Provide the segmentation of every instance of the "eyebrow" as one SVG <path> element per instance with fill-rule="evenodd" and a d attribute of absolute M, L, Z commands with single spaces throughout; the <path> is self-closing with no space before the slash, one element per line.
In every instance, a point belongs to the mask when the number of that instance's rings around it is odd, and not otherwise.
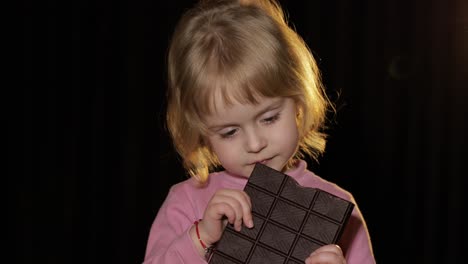
<path fill-rule="evenodd" d="M 268 105 L 258 112 L 255 116 L 255 118 L 257 118 L 269 111 L 275 110 L 282 107 L 284 104 L 285 98 L 281 97 L 278 99 L 276 99 Z"/>
<path fill-rule="evenodd" d="M 255 115 L 255 119 L 256 119 L 267 112 L 275 110 L 281 108 L 284 104 L 285 98 L 281 97 L 282 98 L 276 99 L 257 112 Z M 224 124 L 220 124 L 208 127 L 208 130 L 215 132 L 220 130 L 226 127 L 235 126 L 236 126 L 236 123 L 228 123 Z"/>

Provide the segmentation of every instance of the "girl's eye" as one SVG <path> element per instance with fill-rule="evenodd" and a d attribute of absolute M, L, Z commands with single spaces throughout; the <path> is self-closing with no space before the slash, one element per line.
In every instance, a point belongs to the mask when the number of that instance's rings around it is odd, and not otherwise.
<path fill-rule="evenodd" d="M 233 129 L 228 131 L 224 133 L 222 133 L 220 134 L 222 138 L 230 138 L 234 136 L 236 134 L 237 130 L 238 129 Z"/>
<path fill-rule="evenodd" d="M 280 115 L 280 113 L 278 113 L 273 116 L 263 119 L 262 122 L 266 124 L 272 124 L 278 120 Z"/>

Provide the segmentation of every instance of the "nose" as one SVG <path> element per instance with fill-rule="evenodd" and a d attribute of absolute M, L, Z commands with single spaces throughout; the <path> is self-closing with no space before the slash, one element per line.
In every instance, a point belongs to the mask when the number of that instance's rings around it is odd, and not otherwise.
<path fill-rule="evenodd" d="M 246 148 L 249 153 L 257 153 L 264 149 L 267 145 L 267 140 L 265 136 L 261 132 L 256 129 L 246 130 Z"/>

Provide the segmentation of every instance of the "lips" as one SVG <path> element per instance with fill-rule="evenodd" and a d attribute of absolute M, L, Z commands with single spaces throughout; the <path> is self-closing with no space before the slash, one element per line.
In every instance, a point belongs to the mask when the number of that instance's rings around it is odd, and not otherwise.
<path fill-rule="evenodd" d="M 249 164 L 253 165 L 257 163 L 265 164 L 271 160 L 273 158 L 269 158 L 267 159 L 259 160 Z"/>

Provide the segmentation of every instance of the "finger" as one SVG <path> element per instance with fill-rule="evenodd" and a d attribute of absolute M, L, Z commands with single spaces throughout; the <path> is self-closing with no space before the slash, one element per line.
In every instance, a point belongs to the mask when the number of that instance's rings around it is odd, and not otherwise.
<path fill-rule="evenodd" d="M 251 214 L 252 207 L 251 203 L 250 198 L 247 193 L 243 191 L 235 190 L 222 190 L 217 194 L 216 201 L 219 202 L 230 202 L 236 212 L 236 221 L 234 222 L 235 228 L 239 231 L 243 221 L 247 227 L 252 228 L 253 224 L 252 213 Z M 234 201 L 230 200 L 229 198 L 236 200 Z M 241 212 L 238 211 L 241 210 Z"/>
<path fill-rule="evenodd" d="M 344 264 L 347 262 L 346 261 L 343 257 L 331 252 L 323 252 L 312 255 L 306 259 L 305 263 L 308 264 L 322 264 L 320 263 Z"/>
<path fill-rule="evenodd" d="M 252 212 L 252 204 L 249 196 L 245 191 L 241 191 L 233 190 L 235 191 L 229 194 L 238 199 L 242 207 L 242 216 L 244 224 L 248 227 L 251 228 L 253 227 L 253 222 L 252 215 L 251 210 Z"/>
<path fill-rule="evenodd" d="M 311 255 L 314 254 L 323 252 L 327 252 L 334 253 L 338 255 L 343 255 L 343 253 L 340 247 L 341 246 L 339 246 L 335 244 L 330 244 L 321 247 L 314 251 Z"/>
<path fill-rule="evenodd" d="M 231 202 L 227 202 L 225 198 L 223 201 L 216 202 L 212 202 L 209 206 L 205 212 L 203 219 L 208 219 L 212 220 L 221 221 L 225 219 L 226 218 L 229 223 L 234 223 L 236 219 L 236 212 L 232 205 L 231 206 Z"/>
<path fill-rule="evenodd" d="M 241 202 L 237 199 L 235 197 L 223 195 L 219 195 L 213 204 L 213 208 L 217 208 L 215 213 L 217 219 L 221 219 L 225 216 L 228 218 L 228 222 L 234 225 L 235 230 L 240 231 L 242 224 L 243 214 L 243 210 Z"/>
<path fill-rule="evenodd" d="M 241 191 L 241 193 L 243 196 L 249 207 L 250 208 L 252 208 L 252 204 L 250 198 L 250 197 L 245 191 Z"/>
<path fill-rule="evenodd" d="M 243 206 L 243 217 L 244 223 L 247 227 L 252 228 L 254 227 L 253 219 L 252 214 L 252 206 L 250 198 L 246 192 L 242 191 L 241 194 L 243 195 L 246 206 Z"/>
<path fill-rule="evenodd" d="M 252 207 L 251 201 L 249 196 L 248 195 L 245 191 L 235 190 L 228 189 L 225 189 L 218 191 L 216 196 L 228 196 L 232 197 L 236 199 L 240 202 L 247 207 L 251 209 Z"/>
<path fill-rule="evenodd" d="M 306 260 L 305 264 L 331 263 L 338 263 L 342 264 L 347 262 L 346 261 L 343 255 L 341 248 L 337 245 L 328 245 L 321 247 L 310 254 L 310 255 Z"/>
<path fill-rule="evenodd" d="M 235 212 L 229 204 L 223 203 L 210 203 L 207 209 L 199 226 L 200 232 L 204 231 L 204 239 L 210 244 L 217 242 L 220 238 L 223 231 L 225 227 L 228 222 L 234 222 L 236 217 Z"/>
<path fill-rule="evenodd" d="M 252 206 L 250 198 L 246 192 L 242 191 L 238 191 L 236 190 L 235 192 L 229 193 L 230 196 L 231 194 L 233 198 L 237 200 L 240 204 L 242 212 L 242 218 L 239 224 L 242 224 L 242 220 L 247 227 L 252 228 L 253 226 L 253 222 L 252 215 L 251 210 L 252 212 Z"/>

